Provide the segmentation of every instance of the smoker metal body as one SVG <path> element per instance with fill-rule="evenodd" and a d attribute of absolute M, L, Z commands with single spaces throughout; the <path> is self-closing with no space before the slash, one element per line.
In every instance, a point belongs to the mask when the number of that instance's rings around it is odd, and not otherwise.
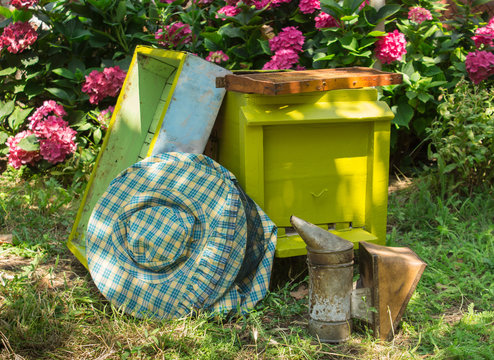
<path fill-rule="evenodd" d="M 290 222 L 307 245 L 307 258 L 309 270 L 309 331 L 322 342 L 337 343 L 348 340 L 351 334 L 352 318 L 357 318 L 368 322 L 374 331 L 374 335 L 384 340 L 390 339 L 394 334 L 405 309 L 425 268 L 426 264 L 409 248 L 393 248 L 364 242 L 360 242 L 360 268 L 362 288 L 353 288 L 353 243 L 337 236 L 319 227 L 292 215 Z M 371 306 L 378 311 L 371 311 Z"/>

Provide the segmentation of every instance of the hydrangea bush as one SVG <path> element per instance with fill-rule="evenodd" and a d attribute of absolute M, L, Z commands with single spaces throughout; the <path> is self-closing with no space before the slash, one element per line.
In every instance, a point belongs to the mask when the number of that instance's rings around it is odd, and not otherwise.
<path fill-rule="evenodd" d="M 64 176 L 69 180 L 76 175 L 75 180 L 89 173 L 112 113 L 114 104 L 122 86 L 133 49 L 138 44 L 158 44 L 153 35 L 157 27 L 158 13 L 153 1 L 86 1 L 10 0 L 7 7 L 0 7 L 0 15 L 7 19 L 0 23 L 0 154 L 10 166 L 16 169 L 26 165 L 34 171 L 48 171 L 52 174 Z M 0 160 L 0 170 L 5 167 Z"/>
<path fill-rule="evenodd" d="M 8 7 L 0 7 L 0 14 L 7 19 L 0 23 L 0 151 L 14 168 L 26 165 L 55 173 L 65 172 L 71 174 L 83 168 L 89 170 L 108 124 L 132 54 L 136 45 L 147 44 L 161 48 L 188 51 L 230 69 L 297 70 L 357 66 L 377 66 L 386 71 L 403 73 L 404 82 L 400 85 L 383 87 L 381 97 L 390 104 L 395 113 L 393 139 L 393 154 L 407 152 L 425 137 L 425 129 L 433 118 L 440 100 L 441 88 L 452 88 L 462 76 L 469 75 L 474 84 L 487 80 L 494 72 L 494 56 L 491 51 L 494 25 L 473 12 L 469 4 L 457 3 L 454 15 L 443 17 L 445 6 L 431 0 L 416 0 L 390 1 L 382 8 L 376 9 L 366 0 L 60 0 L 10 0 Z"/>

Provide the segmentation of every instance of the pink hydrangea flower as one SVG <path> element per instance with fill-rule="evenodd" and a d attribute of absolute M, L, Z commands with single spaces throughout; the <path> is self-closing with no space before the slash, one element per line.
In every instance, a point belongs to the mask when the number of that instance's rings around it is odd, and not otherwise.
<path fill-rule="evenodd" d="M 77 146 L 75 142 L 76 131 L 70 128 L 67 122 L 61 118 L 67 114 L 62 106 L 51 100 L 47 100 L 29 118 L 30 123 L 29 127 L 39 140 L 40 144 L 40 149 L 39 153 L 44 159 L 53 164 L 64 161 L 67 156 L 75 152 Z"/>
<path fill-rule="evenodd" d="M 19 169 L 22 165 L 33 164 L 41 158 L 39 151 L 26 151 L 22 149 L 18 146 L 19 142 L 26 137 L 35 134 L 30 130 L 26 130 L 21 132 L 20 132 L 13 137 L 8 137 L 6 144 L 9 149 L 8 159 L 8 163 L 16 169 Z"/>
<path fill-rule="evenodd" d="M 289 3 L 293 0 L 272 0 L 272 7 L 278 7 L 284 3 Z"/>
<path fill-rule="evenodd" d="M 119 68 L 119 66 L 104 68 L 101 72 L 94 70 L 86 77 L 86 80 L 82 88 L 83 92 L 87 93 L 90 97 L 89 101 L 93 104 L 97 104 L 106 97 L 114 97 L 118 95 L 125 79 L 126 73 Z"/>
<path fill-rule="evenodd" d="M 170 25 L 166 25 L 164 29 L 159 29 L 155 34 L 155 39 L 157 39 L 159 44 L 165 47 L 170 48 L 174 48 L 180 45 L 187 44 L 192 41 L 192 31 L 189 25 L 181 22 L 176 22 Z"/>
<path fill-rule="evenodd" d="M 291 49 L 296 52 L 300 52 L 304 43 L 305 39 L 301 31 L 297 30 L 298 29 L 292 26 L 283 28 L 278 35 L 269 40 L 270 50 L 275 53 L 280 50 Z"/>
<path fill-rule="evenodd" d="M 11 5 L 17 9 L 22 10 L 22 9 L 26 9 L 35 5 L 38 3 L 38 0 L 12 0 L 10 1 L 10 5 Z"/>
<path fill-rule="evenodd" d="M 329 14 L 322 12 L 320 14 L 315 17 L 315 27 L 319 29 L 326 28 L 335 27 L 339 27 L 340 25 L 338 21 L 332 16 Z"/>
<path fill-rule="evenodd" d="M 67 126 L 66 127 L 60 126 L 60 123 L 50 123 L 50 120 L 46 120 L 48 126 L 52 131 L 49 138 L 40 138 L 40 153 L 43 158 L 44 159 L 53 164 L 63 162 L 67 156 L 75 152 L 77 147 L 74 141 L 76 133 L 77 132 Z"/>
<path fill-rule="evenodd" d="M 302 13 L 307 14 L 311 14 L 315 11 L 320 9 L 320 0 L 300 0 L 299 4 L 299 8 Z"/>
<path fill-rule="evenodd" d="M 43 121 L 47 117 L 51 114 L 53 114 L 58 117 L 62 117 L 66 115 L 66 113 L 62 105 L 57 104 L 54 100 L 48 100 L 44 101 L 43 105 L 36 109 L 35 111 L 28 119 L 30 122 L 29 126 L 32 131 L 38 128 L 39 123 Z"/>
<path fill-rule="evenodd" d="M 60 129 L 68 127 L 68 123 L 60 117 L 54 116 L 47 116 L 44 120 L 37 123 L 35 127 L 32 127 L 32 129 L 38 138 L 49 138 Z"/>
<path fill-rule="evenodd" d="M 170 4 L 174 2 L 176 0 L 160 0 L 161 3 L 165 3 Z"/>
<path fill-rule="evenodd" d="M 219 51 L 210 51 L 208 56 L 206 58 L 207 61 L 214 62 L 220 64 L 220 63 L 228 61 L 229 59 L 228 55 L 223 52 L 222 50 L 217 50 Z"/>
<path fill-rule="evenodd" d="M 490 52 L 486 51 L 476 51 L 468 54 L 466 58 L 465 65 L 468 72 L 470 78 L 474 84 L 478 84 L 489 77 L 494 74 L 494 54 Z"/>
<path fill-rule="evenodd" d="M 360 4 L 359 9 L 360 10 L 362 10 L 365 6 L 370 5 L 370 0 L 365 0 Z"/>
<path fill-rule="evenodd" d="M 425 21 L 428 20 L 432 20 L 432 16 L 430 11 L 424 8 L 420 7 L 414 7 L 410 9 L 408 13 L 408 19 L 414 21 L 415 23 L 420 24 Z"/>
<path fill-rule="evenodd" d="M 481 45 L 492 46 L 493 46 L 494 34 L 494 16 L 485 27 L 481 27 L 475 30 L 475 35 L 471 38 L 475 41 L 475 45 L 478 49 Z"/>
<path fill-rule="evenodd" d="M 263 67 L 264 70 L 288 69 L 297 63 L 299 59 L 296 51 L 292 49 L 281 49 L 276 51 L 269 62 L 266 63 Z"/>
<path fill-rule="evenodd" d="M 379 39 L 376 43 L 375 51 L 375 55 L 381 62 L 385 64 L 390 63 L 396 61 L 401 61 L 403 55 L 407 53 L 406 48 L 407 43 L 404 35 L 397 30 L 395 30 L 391 33 L 389 33 Z"/>
<path fill-rule="evenodd" d="M 267 9 L 270 9 L 278 7 L 285 3 L 289 3 L 293 0 L 253 0 L 252 2 L 255 6 L 257 10 L 263 9 L 263 8 L 267 7 Z"/>
<path fill-rule="evenodd" d="M 218 10 L 217 12 L 218 14 L 222 14 L 225 16 L 229 17 L 233 17 L 237 15 L 241 12 L 241 9 L 235 6 L 230 5 L 226 5 Z M 216 18 L 220 18 L 217 14 L 216 17 Z M 225 19 L 224 19 L 222 20 L 227 20 Z"/>
<path fill-rule="evenodd" d="M 23 51 L 29 46 L 33 44 L 37 39 L 38 34 L 31 25 L 30 23 L 26 22 L 18 22 L 7 25 L 4 30 L 0 38 L 0 49 L 6 46 L 9 52 L 15 54 L 19 53 Z"/>
<path fill-rule="evenodd" d="M 111 117 L 114 111 L 114 106 L 109 106 L 108 108 L 101 111 L 98 116 L 97 119 L 100 124 L 102 129 L 105 130 L 108 128 Z"/>
<path fill-rule="evenodd" d="M 362 10 L 365 6 L 370 5 L 370 0 L 364 0 L 359 6 L 359 10 Z"/>
<path fill-rule="evenodd" d="M 271 0 L 254 0 L 254 4 L 256 9 L 258 10 L 262 9 L 267 6 L 268 6 L 268 9 L 272 7 L 272 3 Z"/>

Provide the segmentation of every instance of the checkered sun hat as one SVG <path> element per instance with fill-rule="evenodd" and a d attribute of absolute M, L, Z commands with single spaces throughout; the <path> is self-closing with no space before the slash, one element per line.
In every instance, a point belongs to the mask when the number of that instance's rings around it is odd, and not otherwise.
<path fill-rule="evenodd" d="M 244 312 L 250 309 L 265 296 L 269 283 L 276 242 L 276 227 L 263 211 L 242 191 L 232 173 L 206 156 L 181 153 L 165 153 L 148 158 L 128 168 L 112 181 L 96 205 L 89 221 L 86 237 L 86 251 L 89 271 L 95 283 L 104 296 L 116 306 L 137 317 L 175 318 L 189 315 L 200 309 L 223 313 L 239 309 Z"/>

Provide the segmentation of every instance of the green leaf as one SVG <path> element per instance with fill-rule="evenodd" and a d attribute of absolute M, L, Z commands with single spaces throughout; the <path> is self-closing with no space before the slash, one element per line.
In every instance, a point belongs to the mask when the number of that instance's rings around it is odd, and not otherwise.
<path fill-rule="evenodd" d="M 75 80 L 76 79 L 75 74 L 71 71 L 65 68 L 59 68 L 52 70 L 52 72 L 58 75 L 71 80 Z"/>
<path fill-rule="evenodd" d="M 106 9 L 112 4 L 112 0 L 87 0 L 88 2 L 100 10 L 104 10 Z"/>
<path fill-rule="evenodd" d="M 72 41 L 84 41 L 90 39 L 93 35 L 91 32 L 91 31 L 83 29 L 75 29 L 70 38 L 71 38 Z"/>
<path fill-rule="evenodd" d="M 349 33 L 339 40 L 339 41 L 343 48 L 353 51 L 356 51 L 358 46 L 358 42 L 357 41 L 351 32 L 349 32 Z"/>
<path fill-rule="evenodd" d="M 344 16 L 339 19 L 342 21 L 350 21 L 355 19 L 359 17 L 358 15 L 347 15 L 349 16 Z"/>
<path fill-rule="evenodd" d="M 432 25 L 434 26 L 431 26 L 423 36 L 423 39 L 425 39 L 431 36 L 437 31 L 439 30 L 437 26 L 436 25 Z"/>
<path fill-rule="evenodd" d="M 13 67 L 9 67 L 2 70 L 0 70 L 0 76 L 5 76 L 13 74 L 17 71 L 17 68 Z"/>
<path fill-rule="evenodd" d="M 267 40 L 262 39 L 258 39 L 259 42 L 264 53 L 268 55 L 270 55 L 272 54 L 269 46 L 269 41 Z"/>
<path fill-rule="evenodd" d="M 243 60 L 248 61 L 249 59 L 249 55 L 245 48 L 242 46 L 237 46 L 233 48 L 232 49 L 232 53 Z"/>
<path fill-rule="evenodd" d="M 363 0 L 344 0 L 343 3 L 343 7 L 350 10 L 351 13 L 354 13 L 359 7 L 362 4 Z"/>
<path fill-rule="evenodd" d="M 344 10 L 338 3 L 333 0 L 321 0 L 320 2 L 322 11 L 327 13 L 331 15 L 336 18 L 340 18 L 345 15 L 345 11 Z"/>
<path fill-rule="evenodd" d="M 419 71 L 418 73 L 417 71 L 413 73 L 410 77 L 411 82 L 415 82 L 419 81 L 421 77 Z"/>
<path fill-rule="evenodd" d="M 1 121 L 6 117 L 10 115 L 13 111 L 15 106 L 15 100 L 10 101 L 5 103 L 4 102 L 0 102 L 0 121 Z"/>
<path fill-rule="evenodd" d="M 25 91 L 25 88 L 26 84 L 24 83 L 19 83 L 21 84 L 16 84 L 14 87 L 14 93 L 17 94 Z"/>
<path fill-rule="evenodd" d="M 51 94 L 69 103 L 71 103 L 73 102 L 73 98 L 64 90 L 59 88 L 47 88 L 46 91 L 47 91 Z"/>
<path fill-rule="evenodd" d="M 31 19 L 32 15 L 32 13 L 28 11 L 17 10 L 13 10 L 12 14 L 12 18 L 13 22 L 26 22 Z"/>
<path fill-rule="evenodd" d="M 211 40 L 207 38 L 205 38 L 204 41 L 204 45 L 207 50 L 211 51 L 215 51 L 220 49 L 216 43 Z"/>
<path fill-rule="evenodd" d="M 218 30 L 218 34 L 231 38 L 238 38 L 245 39 L 245 35 L 244 31 L 240 28 L 232 26 L 232 24 L 228 24 L 228 25 L 222 27 Z"/>
<path fill-rule="evenodd" d="M 204 32 L 200 34 L 205 38 L 217 46 L 220 46 L 222 43 L 222 35 L 217 32 Z"/>
<path fill-rule="evenodd" d="M 290 20 L 294 21 L 294 22 L 302 24 L 307 22 L 307 17 L 302 14 L 298 12 L 293 15 L 295 16 L 290 17 Z"/>
<path fill-rule="evenodd" d="M 429 94 L 421 92 L 419 92 L 418 95 L 419 100 L 425 103 L 429 101 L 431 98 L 432 100 L 432 96 Z"/>
<path fill-rule="evenodd" d="M 373 31 L 368 34 L 369 36 L 378 37 L 385 36 L 386 34 L 386 32 L 380 31 Z"/>
<path fill-rule="evenodd" d="M 44 86 L 37 81 L 35 80 L 33 81 L 28 81 L 24 89 L 25 94 L 28 96 L 28 99 L 31 99 L 41 94 L 44 90 Z"/>
<path fill-rule="evenodd" d="M 121 23 L 125 16 L 127 11 L 126 0 L 120 0 L 117 7 L 115 18 L 116 22 Z"/>
<path fill-rule="evenodd" d="M 314 62 L 326 60 L 330 60 L 334 58 L 335 56 L 335 54 L 331 54 L 325 55 L 322 53 L 318 53 L 313 57 L 314 61 L 313 59 Z"/>
<path fill-rule="evenodd" d="M 457 168 L 458 165 L 456 163 L 452 163 L 447 165 L 442 169 L 442 173 L 448 173 L 452 171 Z"/>
<path fill-rule="evenodd" d="M 431 88 L 441 86 L 447 83 L 447 81 L 433 81 L 426 87 Z"/>
<path fill-rule="evenodd" d="M 11 115 L 9 116 L 8 121 L 10 128 L 15 131 L 16 130 L 23 124 L 24 120 L 28 117 L 31 112 L 33 108 L 32 107 L 24 109 L 20 108 L 21 107 L 16 107 Z"/>
<path fill-rule="evenodd" d="M 474 7 L 489 3 L 490 2 L 493 0 L 476 0 L 474 1 L 473 1 L 471 6 Z"/>
<path fill-rule="evenodd" d="M 414 74 L 415 70 L 412 62 L 407 62 L 403 67 L 401 71 L 402 71 L 403 74 L 406 74 L 409 78 Z"/>
<path fill-rule="evenodd" d="M 93 132 L 93 136 L 94 142 L 96 145 L 100 143 L 102 136 L 102 132 L 100 128 L 98 128 Z"/>
<path fill-rule="evenodd" d="M 406 103 L 402 103 L 400 104 L 392 107 L 393 112 L 395 113 L 395 117 L 393 120 L 393 124 L 397 125 L 398 127 L 402 126 L 408 128 L 409 124 L 413 117 L 414 113 L 414 111 L 412 107 Z"/>
<path fill-rule="evenodd" d="M 39 60 L 39 57 L 37 56 L 29 56 L 21 59 L 21 63 L 26 67 L 37 64 Z"/>
<path fill-rule="evenodd" d="M 360 51 L 368 47 L 373 45 L 376 41 L 376 39 L 372 38 L 365 38 L 361 40 L 359 45 L 360 45 L 358 49 Z"/>
<path fill-rule="evenodd" d="M 0 132 L 0 145 L 2 145 L 6 142 L 9 137 L 9 135 L 5 132 Z"/>
<path fill-rule="evenodd" d="M 151 1 L 150 0 L 149 5 L 148 15 L 151 20 L 155 20 L 158 19 L 159 16 L 157 6 L 155 2 L 156 1 Z"/>
<path fill-rule="evenodd" d="M 385 5 L 378 10 L 377 15 L 377 22 L 379 22 L 388 18 L 396 13 L 401 10 L 401 6 L 396 4 L 387 4 L 389 5 Z"/>
<path fill-rule="evenodd" d="M 86 122 L 79 125 L 75 125 L 77 128 L 78 132 L 82 132 L 91 129 L 93 125 L 90 123 Z"/>
<path fill-rule="evenodd" d="M 12 12 L 8 9 L 2 6 L 0 6 L 0 15 L 8 19 L 8 18 L 12 17 Z"/>
<path fill-rule="evenodd" d="M 30 135 L 20 140 L 18 144 L 18 147 L 26 151 L 36 151 L 40 149 L 38 138 L 33 134 Z"/>
<path fill-rule="evenodd" d="M 355 56 L 360 57 L 369 58 L 372 54 L 373 53 L 369 50 L 366 51 L 358 53 L 354 52 L 356 53 L 352 52 L 351 54 Z"/>
<path fill-rule="evenodd" d="M 443 73 L 443 71 L 439 67 L 434 65 L 429 67 L 424 71 L 424 75 L 427 76 L 432 76 Z"/>
<path fill-rule="evenodd" d="M 86 123 L 87 121 L 86 114 L 84 111 L 80 110 L 76 110 L 68 113 L 68 117 L 67 119 L 69 123 L 72 126 L 78 126 Z"/>

